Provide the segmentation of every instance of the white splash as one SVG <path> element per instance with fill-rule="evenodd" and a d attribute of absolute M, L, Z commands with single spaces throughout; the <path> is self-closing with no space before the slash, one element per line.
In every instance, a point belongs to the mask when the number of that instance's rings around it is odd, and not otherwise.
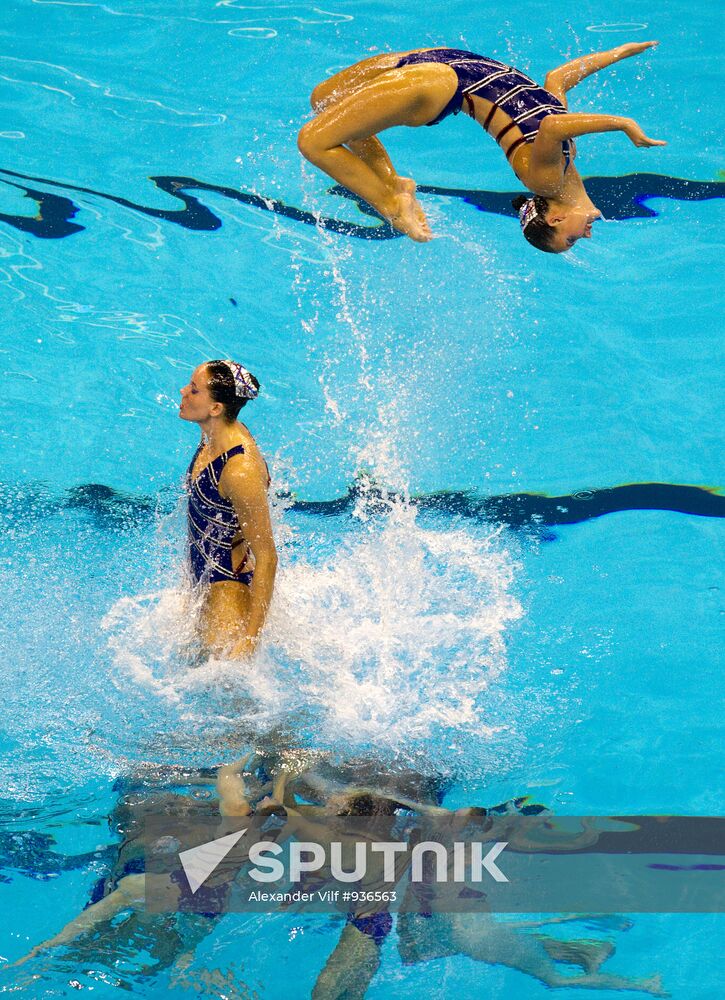
<path fill-rule="evenodd" d="M 179 719 L 195 724 L 209 721 L 212 704 L 215 720 L 261 728 L 283 721 L 288 730 L 312 724 L 311 738 L 319 746 L 346 748 L 377 743 L 399 752 L 442 731 L 474 732 L 486 738 L 497 732 L 496 720 L 485 718 L 479 699 L 506 668 L 506 630 L 523 612 L 512 592 L 517 565 L 499 531 L 477 527 L 423 526 L 424 516 L 402 499 L 382 501 L 362 490 L 353 519 L 307 518 L 282 548 L 277 590 L 260 651 L 245 663 L 192 659 L 197 608 L 188 591 L 173 588 L 118 601 L 104 620 L 122 687 L 130 680 L 177 708 Z"/>
<path fill-rule="evenodd" d="M 385 517 L 358 510 L 359 526 L 323 561 L 302 558 L 287 568 L 269 627 L 286 661 L 304 666 L 297 681 L 307 701 L 324 709 L 323 735 L 355 741 L 382 741 L 394 745 L 430 735 L 439 727 L 494 732 L 492 721 L 480 718 L 476 698 L 506 667 L 505 632 L 509 623 L 521 616 L 521 607 L 511 593 L 516 566 L 497 533 L 475 535 L 464 529 L 436 529 L 421 526 L 414 506 L 393 501 Z"/>

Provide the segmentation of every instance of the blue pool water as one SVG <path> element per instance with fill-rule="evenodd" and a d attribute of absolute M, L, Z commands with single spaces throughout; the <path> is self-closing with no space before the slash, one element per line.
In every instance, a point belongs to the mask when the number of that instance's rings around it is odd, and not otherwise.
<path fill-rule="evenodd" d="M 492 804 L 522 794 L 569 814 L 718 814 L 722 797 L 722 546 L 721 481 L 720 359 L 723 197 L 716 8 L 706 4 L 520 4 L 485 13 L 465 5 L 335 3 L 333 11 L 307 4 L 17 1 L 6 4 L 0 52 L 1 491 L 4 682 L 0 809 L 4 833 L 47 832 L 69 858 L 106 844 L 113 781 L 142 761 L 210 765 L 238 753 L 240 732 L 288 725 L 305 744 L 344 756 L 374 751 L 385 766 L 409 766 L 453 781 L 445 805 Z M 437 239 L 425 247 L 392 237 L 299 157 L 294 141 L 318 79 L 377 50 L 460 44 L 516 64 L 536 77 L 579 52 L 657 37 L 661 48 L 586 81 L 572 96 L 572 108 L 630 115 L 669 146 L 642 152 L 614 133 L 580 140 L 579 164 L 608 220 L 566 258 L 539 254 L 523 241 L 506 207 L 518 186 L 494 145 L 469 120 L 389 133 L 388 147 L 399 170 L 416 178 Z M 248 669 L 219 663 L 193 669 L 182 657 L 189 610 L 179 582 L 184 530 L 179 483 L 195 444 L 193 429 L 176 418 L 177 391 L 200 360 L 236 356 L 258 375 L 264 391 L 244 415 L 272 466 L 281 564 L 278 591 L 264 647 Z M 117 966 L 92 953 L 82 965 L 56 953 L 0 977 L 0 992 L 21 989 L 29 996 L 116 995 L 126 982 L 139 996 L 308 996 L 342 926 L 334 918 L 230 915 L 200 944 L 186 980 L 141 976 L 132 952 Z M 722 994 L 718 958 L 722 916 L 636 915 L 606 967 L 636 979 L 658 972 L 676 1000 L 714 1000 Z M 93 863 L 44 878 L 10 860 L 0 887 L 0 955 L 12 962 L 81 911 L 99 874 Z M 458 957 L 403 967 L 392 934 L 368 997 L 544 997 L 547 988 L 520 973 Z M 634 482 L 662 488 L 607 495 L 604 516 L 595 517 L 603 491 Z M 670 502 L 677 483 L 697 487 L 684 503 Z M 517 493 L 529 515 L 510 515 Z M 217 985 L 198 977 L 217 969 Z"/>

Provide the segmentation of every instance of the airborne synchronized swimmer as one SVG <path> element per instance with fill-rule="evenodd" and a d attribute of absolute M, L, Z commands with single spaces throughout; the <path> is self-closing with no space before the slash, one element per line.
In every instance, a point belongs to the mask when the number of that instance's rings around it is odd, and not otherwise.
<path fill-rule="evenodd" d="M 524 237 L 540 250 L 556 253 L 568 251 L 578 239 L 591 237 L 591 223 L 602 215 L 589 198 L 574 162 L 576 152 L 573 139 L 588 134 L 621 130 L 638 147 L 666 145 L 661 141 L 649 138 L 633 119 L 607 114 L 569 113 L 566 93 L 592 73 L 657 45 L 657 41 L 624 44 L 609 51 L 584 56 L 551 70 L 541 87 L 518 69 L 468 51 L 445 48 L 429 48 L 374 56 L 354 64 L 316 86 L 310 99 L 316 116 L 301 129 L 297 143 L 304 157 L 368 203 L 401 232 L 422 243 L 433 238 L 427 219 L 415 195 L 415 181 L 398 175 L 377 134 L 392 127 L 434 125 L 462 110 L 481 125 L 500 146 L 517 178 L 533 193 L 515 200 Z"/>

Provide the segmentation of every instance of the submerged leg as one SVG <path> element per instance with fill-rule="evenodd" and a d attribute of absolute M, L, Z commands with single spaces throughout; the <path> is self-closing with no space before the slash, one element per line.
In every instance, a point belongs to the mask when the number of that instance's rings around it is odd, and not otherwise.
<path fill-rule="evenodd" d="M 644 979 L 636 980 L 616 975 L 596 973 L 572 977 L 562 976 L 555 973 L 537 976 L 544 984 L 554 987 L 567 987 L 604 990 L 614 990 L 644 992 L 656 997 L 667 997 L 671 994 L 665 992 L 660 974 Z"/>
<path fill-rule="evenodd" d="M 551 987 L 566 987 L 592 989 L 614 989 L 649 993 L 655 996 L 666 996 L 659 976 L 638 980 L 611 974 L 604 974 L 596 971 L 577 976 L 565 976 L 558 972 L 548 949 L 538 936 L 512 932 L 503 924 L 490 920 L 464 923 L 454 918 L 451 939 L 456 951 L 477 960 L 492 964 L 500 964 L 520 971 Z M 584 957 L 580 950 L 575 964 L 580 964 L 579 959 Z"/>
<path fill-rule="evenodd" d="M 343 930 L 337 945 L 315 983 L 311 1000 L 363 1000 L 368 987 L 380 964 L 379 945 L 367 934 L 348 923 Z"/>
<path fill-rule="evenodd" d="M 581 966 L 585 972 L 590 973 L 598 971 L 601 966 L 613 953 L 615 949 L 611 942 L 581 939 L 568 941 L 537 935 L 548 953 L 554 961 Z"/>
<path fill-rule="evenodd" d="M 552 70 L 547 73 L 544 84 L 545 88 L 556 96 L 566 105 L 566 93 L 587 77 L 621 60 L 638 54 L 658 44 L 655 40 L 637 43 L 629 43 L 603 52 L 591 53 L 575 59 Z"/>
<path fill-rule="evenodd" d="M 219 811 L 222 816 L 246 816 L 251 813 L 252 809 L 247 797 L 247 791 L 242 772 L 255 754 L 249 753 L 239 760 L 229 765 L 224 765 L 218 769 L 216 783 L 217 792 L 219 797 Z"/>

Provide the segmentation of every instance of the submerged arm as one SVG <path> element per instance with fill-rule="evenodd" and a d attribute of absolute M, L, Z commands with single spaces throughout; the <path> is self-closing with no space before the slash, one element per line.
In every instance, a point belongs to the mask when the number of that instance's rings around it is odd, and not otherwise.
<path fill-rule="evenodd" d="M 94 931 L 99 923 L 110 920 L 125 909 L 136 908 L 143 905 L 145 900 L 145 874 L 128 875 L 121 879 L 116 889 L 97 902 L 89 906 L 71 921 L 55 936 L 37 945 L 28 953 L 6 968 L 18 966 L 42 952 L 55 947 L 68 944 L 83 934 Z"/>

